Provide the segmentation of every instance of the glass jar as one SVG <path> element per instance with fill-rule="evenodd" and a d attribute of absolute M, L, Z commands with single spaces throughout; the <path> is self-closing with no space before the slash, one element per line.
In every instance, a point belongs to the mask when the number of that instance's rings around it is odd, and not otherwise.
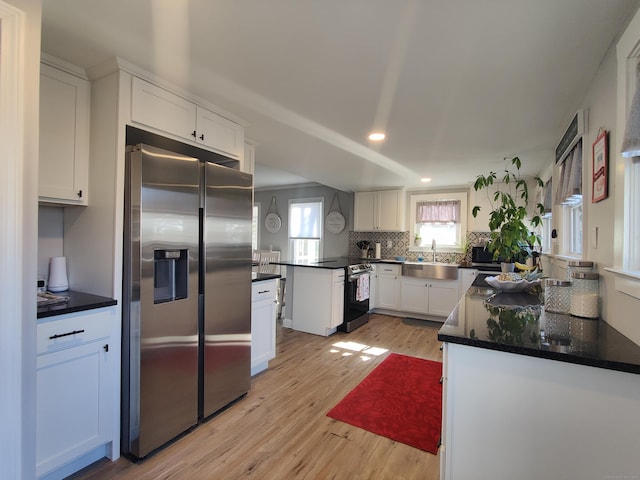
<path fill-rule="evenodd" d="M 569 281 L 572 281 L 572 272 L 593 272 L 594 263 L 592 261 L 578 260 L 571 260 L 567 262 L 567 277 Z"/>
<path fill-rule="evenodd" d="M 545 311 L 557 313 L 569 313 L 570 307 L 571 285 L 573 284 L 569 281 L 549 278 L 545 280 Z"/>
<path fill-rule="evenodd" d="M 599 318 L 599 274 L 592 272 L 572 272 L 572 281 L 571 294 L 570 311 L 571 315 L 588 318 Z"/>

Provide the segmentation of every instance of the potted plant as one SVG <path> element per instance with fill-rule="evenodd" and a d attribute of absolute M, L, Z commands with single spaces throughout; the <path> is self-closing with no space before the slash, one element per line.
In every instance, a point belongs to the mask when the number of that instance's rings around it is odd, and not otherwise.
<path fill-rule="evenodd" d="M 493 170 L 487 175 L 478 175 L 473 187 L 477 191 L 485 189 L 492 209 L 489 219 L 490 238 L 487 247 L 495 260 L 501 259 L 503 263 L 503 271 L 513 271 L 513 262 L 523 260 L 523 251 L 526 255 L 531 255 L 534 247 L 541 244 L 541 237 L 529 228 L 537 228 L 542 225 L 541 216 L 544 212 L 544 207 L 540 202 L 535 206 L 532 218 L 527 222 L 529 197 L 528 182 L 520 176 L 521 160 L 515 156 L 511 161 L 511 167 L 515 167 L 515 172 L 506 168 L 500 184 L 497 175 Z M 472 215 L 476 217 L 481 208 L 480 206 L 473 206 Z M 536 184 L 542 188 L 543 182 L 539 177 L 534 177 Z M 491 195 L 491 191 L 494 183 L 497 188 Z"/>

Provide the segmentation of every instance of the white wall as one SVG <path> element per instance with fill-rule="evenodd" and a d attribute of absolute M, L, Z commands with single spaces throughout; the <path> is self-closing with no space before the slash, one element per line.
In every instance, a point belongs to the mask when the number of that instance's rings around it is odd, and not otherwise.
<path fill-rule="evenodd" d="M 616 177 L 614 169 L 614 163 L 620 149 L 616 143 L 617 125 L 616 94 L 617 90 L 617 73 L 616 46 L 614 41 L 602 62 L 598 71 L 578 108 L 588 111 L 587 127 L 583 139 L 584 158 L 583 171 L 584 225 L 585 246 L 584 259 L 594 261 L 601 276 L 600 284 L 602 303 L 602 318 L 636 343 L 640 345 L 640 324 L 637 320 L 637 312 L 640 308 L 640 301 L 615 290 L 613 275 L 604 271 L 604 267 L 614 267 L 614 224 L 616 208 L 623 208 L 614 201 L 616 189 L 622 187 L 616 184 Z M 592 203 L 592 146 L 601 128 L 609 131 L 609 198 L 597 203 Z M 597 239 L 597 246 L 594 245 L 594 227 L 598 228 Z"/>
<path fill-rule="evenodd" d="M 39 277 L 43 275 L 48 278 L 48 271 L 49 261 L 51 257 L 64 255 L 64 231 L 63 227 L 64 215 L 64 208 L 60 207 L 44 206 L 38 207 L 38 257 L 37 272 Z"/>

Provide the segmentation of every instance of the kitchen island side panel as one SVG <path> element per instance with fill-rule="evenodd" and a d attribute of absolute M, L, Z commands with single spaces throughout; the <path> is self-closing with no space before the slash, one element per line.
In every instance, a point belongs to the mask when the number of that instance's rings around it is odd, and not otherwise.
<path fill-rule="evenodd" d="M 640 441 L 640 377 L 635 374 L 448 343 L 445 386 L 447 403 L 447 420 L 445 424 L 445 479 L 484 478 L 493 480 L 555 478 L 634 478 L 640 473 L 640 457 L 636 454 Z"/>

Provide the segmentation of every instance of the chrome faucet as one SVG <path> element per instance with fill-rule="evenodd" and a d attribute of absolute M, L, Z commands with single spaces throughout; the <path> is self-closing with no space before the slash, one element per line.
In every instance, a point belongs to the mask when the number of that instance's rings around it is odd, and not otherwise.
<path fill-rule="evenodd" d="M 432 246 L 431 246 L 433 257 L 433 263 L 436 263 L 436 241 L 435 239 L 436 238 L 432 239 Z"/>

